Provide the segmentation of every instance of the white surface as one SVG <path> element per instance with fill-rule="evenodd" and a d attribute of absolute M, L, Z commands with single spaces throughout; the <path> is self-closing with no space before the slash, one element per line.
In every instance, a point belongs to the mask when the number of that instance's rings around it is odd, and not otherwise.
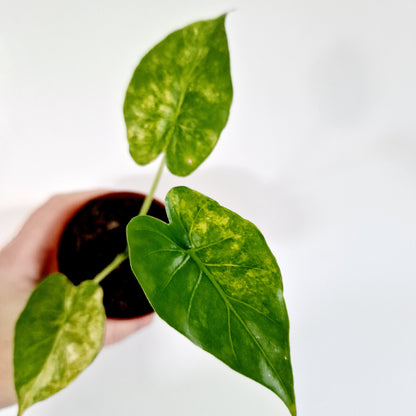
<path fill-rule="evenodd" d="M 416 301 L 416 141 L 415 100 L 416 94 L 415 1 L 218 1 L 89 1 L 1 0 L 0 5 L 0 141 L 1 241 L 6 241 L 29 210 L 50 193 L 100 186 L 148 190 L 156 165 L 139 168 L 128 157 L 121 109 L 125 88 L 140 57 L 167 33 L 190 22 L 234 10 L 227 19 L 235 94 L 230 122 L 211 158 L 192 176 L 183 180 L 165 173 L 158 194 L 161 199 L 171 186 L 185 184 L 211 196 L 257 224 L 268 240 L 282 269 L 291 324 L 292 359 L 299 416 L 416 415 L 413 395 L 416 384 L 415 333 Z M 125 415 L 129 414 L 170 415 L 288 415 L 274 394 L 235 373 L 195 347 L 158 320 L 153 326 L 104 351 L 89 369 L 66 390 L 28 411 L 28 415 Z M 14 408 L 0 411 L 0 416 L 14 415 Z"/>

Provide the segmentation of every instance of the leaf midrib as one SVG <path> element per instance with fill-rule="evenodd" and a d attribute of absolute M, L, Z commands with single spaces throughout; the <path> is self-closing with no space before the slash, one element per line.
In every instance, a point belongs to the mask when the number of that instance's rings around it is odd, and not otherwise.
<path fill-rule="evenodd" d="M 196 55 L 192 65 L 189 71 L 180 83 L 181 84 L 181 91 L 179 99 L 176 108 L 174 116 L 172 118 L 171 125 L 165 140 L 165 145 L 163 149 L 165 153 L 171 142 L 174 135 L 175 128 L 178 124 L 178 119 L 182 109 L 184 100 L 188 92 L 188 88 L 193 80 L 193 76 L 196 69 L 200 62 L 202 61 L 203 57 L 200 56 L 200 52 L 199 48 L 196 48 Z"/>
<path fill-rule="evenodd" d="M 202 261 L 197 255 L 193 249 L 186 250 L 190 256 L 204 273 L 213 286 L 217 291 L 223 300 L 229 310 L 231 310 L 248 334 L 252 340 L 257 346 L 261 354 L 264 358 L 269 366 L 272 370 L 278 380 L 280 384 L 283 388 L 290 401 L 292 401 L 286 390 L 286 387 L 281 378 L 277 370 L 272 363 L 263 348 L 254 335 L 234 308 L 232 304 L 228 300 L 227 296 L 210 271 L 206 267 Z"/>
<path fill-rule="evenodd" d="M 19 404 L 19 414 L 24 412 L 27 408 L 31 406 L 33 403 L 33 400 L 27 400 L 27 392 L 32 390 L 32 386 L 36 384 L 36 383 L 43 374 L 45 368 L 47 368 L 48 363 L 54 355 L 57 345 L 65 332 L 64 326 L 66 322 L 72 307 L 73 302 L 73 298 L 76 288 L 65 284 L 64 305 L 63 310 L 60 315 L 60 321 L 59 326 L 55 334 L 53 335 L 54 339 L 48 354 L 47 355 L 40 370 L 36 376 L 22 386 L 19 390 L 21 393 L 23 389 L 24 398 L 25 397 L 22 404 Z M 32 404 L 27 405 L 28 402 Z"/>

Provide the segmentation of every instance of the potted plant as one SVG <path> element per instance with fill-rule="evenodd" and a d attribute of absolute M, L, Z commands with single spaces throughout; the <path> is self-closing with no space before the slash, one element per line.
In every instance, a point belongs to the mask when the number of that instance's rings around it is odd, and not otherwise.
<path fill-rule="evenodd" d="M 99 195 L 92 197 L 76 210 L 66 223 L 56 250 L 51 256 L 54 263 L 50 268 L 51 271 L 60 271 L 76 285 L 85 280 L 91 279 L 98 275 L 108 264 L 109 260 L 113 258 L 127 247 L 126 234 L 126 227 L 128 223 L 140 210 L 145 200 L 145 195 L 131 192 L 117 192 L 105 191 Z M 107 319 L 129 319 L 145 316 L 153 312 L 152 308 L 131 269 L 128 261 L 124 261 L 100 282 L 103 289 L 103 302 Z M 164 206 L 161 202 L 154 200 L 146 214 L 166 222 L 168 221 Z"/>
<path fill-rule="evenodd" d="M 112 271 L 128 261 L 149 302 L 159 316 L 197 345 L 215 356 L 232 368 L 271 389 L 282 399 L 293 416 L 296 412 L 289 344 L 289 325 L 279 267 L 263 236 L 253 224 L 204 195 L 185 187 L 175 187 L 168 192 L 165 202 L 168 223 L 147 215 L 158 183 L 165 165 L 175 175 L 188 176 L 211 154 L 227 122 L 233 94 L 227 38 L 225 30 L 225 14 L 215 19 L 197 22 L 172 33 L 147 53 L 136 68 L 126 93 L 124 112 L 131 157 L 140 165 L 145 165 L 161 155 L 160 168 L 138 214 L 127 225 L 127 247 L 108 260 L 108 264 L 92 278 L 75 285 L 62 273 L 54 273 L 46 277 L 33 292 L 16 324 L 14 355 L 15 386 L 19 404 L 18 416 L 33 404 L 47 398 L 66 386 L 92 362 L 102 347 L 105 318 L 102 284 Z"/>

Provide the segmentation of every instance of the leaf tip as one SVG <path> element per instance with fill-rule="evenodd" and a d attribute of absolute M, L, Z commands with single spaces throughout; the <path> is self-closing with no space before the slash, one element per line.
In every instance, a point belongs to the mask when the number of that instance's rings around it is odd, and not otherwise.
<path fill-rule="evenodd" d="M 292 416 L 296 416 L 297 414 L 296 406 L 294 405 L 293 405 L 290 410 Z"/>
<path fill-rule="evenodd" d="M 18 395 L 18 409 L 17 416 L 21 416 L 30 408 L 32 404 L 28 403 Z M 17 393 L 17 388 L 16 390 L 16 395 Z"/>

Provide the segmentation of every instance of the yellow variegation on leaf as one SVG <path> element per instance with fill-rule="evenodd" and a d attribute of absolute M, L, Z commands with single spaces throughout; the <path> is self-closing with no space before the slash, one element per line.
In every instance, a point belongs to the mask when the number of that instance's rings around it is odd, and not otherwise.
<path fill-rule="evenodd" d="M 18 320 L 15 327 L 14 364 L 15 387 L 18 399 L 19 409 L 19 416 L 28 408 L 34 404 L 49 397 L 65 387 L 85 369 L 94 359 L 102 347 L 105 319 L 105 314 L 102 301 L 103 295 L 102 288 L 92 280 L 85 281 L 78 286 L 74 286 L 63 274 L 55 273 L 45 278 L 38 286 L 32 294 Z"/>

